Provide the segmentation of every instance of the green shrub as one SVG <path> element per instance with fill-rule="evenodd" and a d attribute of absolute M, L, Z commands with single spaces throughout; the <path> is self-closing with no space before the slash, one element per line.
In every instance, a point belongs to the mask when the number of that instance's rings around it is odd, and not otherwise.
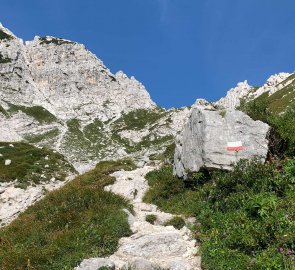
<path fill-rule="evenodd" d="M 246 113 L 255 120 L 260 120 L 268 124 L 273 127 L 278 136 L 284 140 L 278 140 L 277 144 L 281 146 L 283 152 L 290 156 L 295 156 L 295 105 L 293 101 L 295 96 L 290 99 L 287 104 L 280 105 L 281 110 L 274 106 L 272 102 L 276 100 L 280 101 L 282 99 L 277 99 L 276 96 L 283 93 L 281 90 L 270 96 L 266 93 L 251 101 L 242 101 L 239 109 Z M 295 95 L 294 87 L 293 83 L 292 93 Z"/>
<path fill-rule="evenodd" d="M 172 226 L 177 229 L 179 230 L 185 226 L 185 222 L 183 218 L 178 216 L 175 216 L 165 223 L 165 226 Z"/>
<path fill-rule="evenodd" d="M 14 38 L 10 35 L 6 33 L 2 30 L 0 30 L 0 40 L 9 40 Z"/>
<path fill-rule="evenodd" d="M 122 237 L 131 235 L 126 215 L 121 209 L 125 207 L 131 210 L 127 201 L 119 196 L 103 190 L 104 186 L 112 184 L 116 179 L 108 175 L 114 171 L 122 169 L 127 170 L 136 167 L 130 160 L 121 160 L 119 161 L 107 161 L 99 163 L 95 169 L 77 178 L 58 190 L 49 193 L 46 197 L 29 208 L 9 225 L 0 230 L 1 247 L 0 252 L 1 269 L 5 270 L 16 269 L 42 269 L 47 270 L 72 269 L 85 258 L 94 257 L 104 257 L 113 254 L 117 248 L 118 240 Z"/>
<path fill-rule="evenodd" d="M 6 59 L 0 52 L 0 64 L 10 63 L 12 60 L 12 59 L 6 57 Z"/>
<path fill-rule="evenodd" d="M 157 219 L 157 216 L 153 214 L 148 214 L 150 215 L 146 215 L 145 220 L 148 222 L 152 224 L 154 224 Z"/>
<path fill-rule="evenodd" d="M 156 204 L 163 210 L 178 214 L 194 215 L 201 224 L 200 231 L 195 232 L 195 236 L 201 243 L 201 250 L 203 269 L 210 270 L 237 269 L 237 264 L 240 270 L 257 269 L 272 269 L 276 270 L 285 269 L 294 269 L 295 265 L 291 255 L 285 253 L 295 251 L 295 214 L 294 159 L 289 159 L 278 164 L 262 164 L 257 160 L 248 161 L 242 160 L 229 172 L 217 171 L 204 177 L 203 172 L 190 175 L 199 181 L 196 185 L 179 184 L 180 179 L 173 177 L 172 168 L 168 166 L 163 167 L 158 170 L 151 172 L 146 176 L 151 187 L 145 198 L 149 202 Z M 280 247 L 287 252 L 284 253 L 279 252 Z"/>
<path fill-rule="evenodd" d="M 40 40 L 40 44 L 53 44 L 57 45 L 68 44 L 75 44 L 75 43 L 70 41 L 59 38 L 54 38 L 44 37 L 40 37 L 39 40 Z"/>

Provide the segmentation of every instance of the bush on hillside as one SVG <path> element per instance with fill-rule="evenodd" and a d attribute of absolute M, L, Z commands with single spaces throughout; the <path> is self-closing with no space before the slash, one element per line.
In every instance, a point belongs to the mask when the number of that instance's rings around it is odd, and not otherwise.
<path fill-rule="evenodd" d="M 283 269 L 293 269 L 295 261 L 293 260 L 295 249 L 295 190 L 294 183 L 295 162 L 293 158 L 282 163 L 280 169 L 272 164 L 262 164 L 257 160 L 248 161 L 242 160 L 229 172 L 219 171 L 212 174 L 212 178 L 199 184 L 195 189 L 187 188 L 184 184 L 180 184 L 181 180 L 173 176 L 172 169 L 166 166 L 156 171 L 151 172 L 146 176 L 152 187 L 146 197 L 149 202 L 157 204 L 161 209 L 178 214 L 183 213 L 196 216 L 201 225 L 200 232 L 196 232 L 196 236 L 201 242 L 203 269 L 212 270 L 236 269 L 238 264 L 240 270 L 253 269 L 272 269 L 276 270 Z M 167 192 L 167 190 L 174 190 L 174 192 Z"/>

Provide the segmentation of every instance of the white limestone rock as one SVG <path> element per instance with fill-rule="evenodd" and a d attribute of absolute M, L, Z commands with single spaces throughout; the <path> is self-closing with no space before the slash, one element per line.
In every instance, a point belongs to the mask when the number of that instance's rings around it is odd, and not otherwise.
<path fill-rule="evenodd" d="M 74 270 L 97 270 L 103 267 L 104 267 L 110 270 L 115 270 L 115 265 L 110 259 L 104 258 L 92 258 L 84 260 L 83 261 L 79 266 L 74 268 Z"/>
<path fill-rule="evenodd" d="M 280 90 L 283 86 L 279 84 L 282 82 L 290 76 L 291 74 L 281 72 L 283 73 L 276 74 L 269 77 L 266 82 L 263 86 L 257 89 L 257 91 L 253 92 L 251 96 L 248 98 L 253 99 L 263 94 L 268 92 L 268 95 L 271 95 Z"/>
<path fill-rule="evenodd" d="M 176 138 L 176 149 L 174 157 L 174 173 L 181 177 L 186 177 L 188 171 L 193 172 L 199 171 L 202 167 L 210 169 L 214 168 L 225 169 L 231 169 L 233 164 L 240 159 L 250 159 L 254 157 L 259 157 L 263 163 L 268 153 L 268 136 L 271 128 L 266 124 L 260 121 L 255 121 L 241 111 L 227 110 L 224 115 L 219 111 L 203 102 L 197 101 L 193 107 L 188 121 L 183 131 Z M 239 153 L 227 151 L 227 142 L 232 142 L 241 140 L 245 149 Z"/>
<path fill-rule="evenodd" d="M 236 109 L 239 107 L 241 99 L 252 100 L 260 96 L 265 93 L 268 93 L 269 96 L 280 90 L 284 87 L 293 82 L 293 80 L 289 80 L 284 83 L 284 81 L 292 74 L 281 72 L 283 73 L 276 74 L 269 77 L 264 85 L 258 88 L 253 87 L 248 84 L 247 80 L 243 82 L 238 83 L 236 87 L 231 89 L 227 92 L 226 96 L 222 98 L 216 102 L 214 104 L 222 108 L 229 109 Z"/>
<path fill-rule="evenodd" d="M 248 96 L 253 87 L 248 84 L 247 79 L 246 81 L 238 83 L 236 87 L 232 88 L 227 92 L 226 96 L 222 98 L 218 101 L 217 100 L 216 105 L 229 109 L 233 109 L 237 108 L 240 104 L 240 100 L 245 97 Z"/>
<path fill-rule="evenodd" d="M 12 162 L 10 159 L 6 159 L 8 160 L 5 160 L 5 166 L 9 166 Z"/>

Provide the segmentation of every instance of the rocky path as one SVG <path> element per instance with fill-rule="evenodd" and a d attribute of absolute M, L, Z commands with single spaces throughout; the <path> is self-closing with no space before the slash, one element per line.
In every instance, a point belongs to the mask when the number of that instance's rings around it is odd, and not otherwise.
<path fill-rule="evenodd" d="M 105 187 L 105 190 L 110 191 L 123 196 L 129 199 L 133 205 L 134 211 L 134 216 L 128 210 L 124 210 L 128 215 L 128 219 L 133 235 L 120 239 L 119 247 L 116 253 L 107 258 L 97 258 L 85 259 L 75 270 L 96 270 L 103 266 L 118 270 L 124 269 L 141 270 L 158 270 L 162 269 L 173 270 L 198 270 L 202 268 L 200 267 L 201 259 L 197 254 L 198 248 L 196 245 L 196 241 L 192 239 L 190 230 L 186 227 L 178 230 L 171 226 L 164 226 L 164 223 L 171 219 L 173 215 L 159 211 L 155 205 L 143 203 L 142 200 L 145 193 L 148 189 L 148 184 L 144 177 L 147 173 L 155 168 L 146 166 L 132 171 L 119 171 L 112 174 L 116 177 L 116 182 L 112 185 Z M 157 219 L 155 224 L 151 224 L 146 221 L 146 216 L 151 214 L 156 215 Z"/>

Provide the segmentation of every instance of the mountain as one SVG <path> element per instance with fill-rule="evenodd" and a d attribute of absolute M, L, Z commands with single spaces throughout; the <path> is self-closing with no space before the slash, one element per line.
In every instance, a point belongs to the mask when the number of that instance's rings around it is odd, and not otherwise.
<path fill-rule="evenodd" d="M 0 113 L 0 141 L 17 142 L 21 141 L 33 144 L 37 146 L 47 146 L 62 153 L 75 167 L 79 171 L 84 171 L 93 166 L 101 159 L 117 159 L 129 155 L 137 158 L 154 156 L 164 151 L 167 145 L 171 144 L 176 133 L 180 131 L 184 121 L 189 112 L 188 108 L 165 110 L 157 106 L 151 99 L 144 86 L 133 77 L 129 78 L 122 71 L 112 74 L 102 61 L 86 49 L 84 45 L 67 40 L 53 37 L 35 37 L 33 41 L 24 42 L 7 29 L 0 25 Z"/>
<path fill-rule="evenodd" d="M 237 84 L 237 86 L 231 89 L 227 93 L 227 95 L 215 103 L 217 106 L 232 109 L 236 109 L 243 103 L 255 100 L 263 100 L 271 112 L 278 113 L 284 112 L 289 106 L 295 103 L 295 73 L 281 73 L 270 76 L 266 82 L 263 86 L 259 87 L 250 86 L 247 81 L 242 82 Z"/>

